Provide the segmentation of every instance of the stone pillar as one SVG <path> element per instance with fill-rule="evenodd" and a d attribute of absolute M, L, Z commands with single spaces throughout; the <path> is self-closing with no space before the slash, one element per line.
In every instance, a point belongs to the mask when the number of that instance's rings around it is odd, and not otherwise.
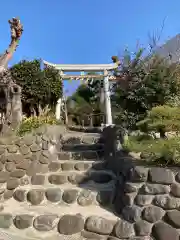
<path fill-rule="evenodd" d="M 56 119 L 59 120 L 61 119 L 61 108 L 62 102 L 62 98 L 59 98 L 56 105 L 56 109 L 55 116 L 56 114 Z"/>
<path fill-rule="evenodd" d="M 12 99 L 11 111 L 12 113 L 12 126 L 13 128 L 18 126 L 20 122 L 21 122 L 23 117 L 22 114 L 22 110 L 21 93 L 21 87 L 17 85 L 15 85 L 11 87 Z"/>
<path fill-rule="evenodd" d="M 106 69 L 104 72 L 104 92 L 105 102 L 105 106 L 106 122 L 106 126 L 112 125 L 112 119 L 111 104 L 110 94 L 109 87 L 109 81 L 108 72 Z"/>

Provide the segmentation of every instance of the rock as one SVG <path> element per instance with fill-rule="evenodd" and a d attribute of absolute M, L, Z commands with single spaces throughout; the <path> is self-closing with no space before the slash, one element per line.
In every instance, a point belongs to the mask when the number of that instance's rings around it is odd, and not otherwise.
<path fill-rule="evenodd" d="M 47 150 L 43 150 L 41 154 L 43 155 L 41 156 L 44 156 L 46 158 L 50 158 L 50 156 L 51 156 L 49 151 Z"/>
<path fill-rule="evenodd" d="M 7 180 L 7 186 L 6 186 L 8 190 L 12 190 L 18 187 L 19 185 L 19 180 L 15 178 L 11 178 Z"/>
<path fill-rule="evenodd" d="M 45 181 L 45 176 L 43 175 L 38 174 L 33 176 L 32 176 L 31 180 L 31 184 L 34 185 L 44 185 Z"/>
<path fill-rule="evenodd" d="M 91 168 L 95 170 L 102 170 L 106 168 L 106 162 L 102 161 L 104 162 L 96 162 L 92 163 L 92 164 Z"/>
<path fill-rule="evenodd" d="M 42 190 L 36 189 L 38 190 L 33 189 L 35 190 L 30 190 L 27 195 L 27 200 L 33 205 L 37 205 L 41 203 L 44 199 L 44 191 Z"/>
<path fill-rule="evenodd" d="M 60 189 L 58 188 L 51 188 L 47 190 L 45 194 L 48 201 L 53 202 L 59 202 L 61 200 L 61 196 L 62 194 Z"/>
<path fill-rule="evenodd" d="M 140 236 L 149 236 L 151 234 L 152 224 L 148 223 L 147 221 L 141 220 L 135 223 L 135 230 L 137 235 Z"/>
<path fill-rule="evenodd" d="M 88 206 L 92 204 L 94 200 L 94 197 L 91 191 L 89 190 L 83 190 L 80 194 L 77 200 L 77 203 L 81 206 Z"/>
<path fill-rule="evenodd" d="M 24 160 L 17 164 L 16 167 L 18 169 L 26 170 L 30 168 L 29 167 L 31 162 L 29 159 L 24 159 Z"/>
<path fill-rule="evenodd" d="M 44 150 L 48 150 L 48 143 L 49 145 L 48 141 L 44 141 L 43 139 L 42 146 L 43 151 Z"/>
<path fill-rule="evenodd" d="M 41 164 L 35 161 L 31 163 L 28 170 L 27 169 L 26 173 L 28 176 L 32 176 L 36 174 L 36 173 L 40 173 L 41 171 Z"/>
<path fill-rule="evenodd" d="M 13 197 L 14 190 L 6 190 L 4 193 L 4 200 L 7 200 Z"/>
<path fill-rule="evenodd" d="M 10 145 L 7 147 L 7 151 L 10 153 L 16 153 L 17 151 L 18 150 L 16 145 Z"/>
<path fill-rule="evenodd" d="M 20 185 L 22 186 L 30 184 L 30 181 L 28 177 L 24 177 L 20 179 Z"/>
<path fill-rule="evenodd" d="M 16 169 L 18 170 L 14 170 L 14 171 L 10 173 L 10 176 L 15 178 L 19 178 L 23 177 L 26 173 L 25 171 L 21 169 Z"/>
<path fill-rule="evenodd" d="M 14 199 L 20 202 L 24 202 L 26 199 L 26 190 L 18 189 L 13 193 L 13 195 Z"/>
<path fill-rule="evenodd" d="M 55 228 L 56 224 L 56 221 L 58 217 L 57 215 L 42 215 L 37 217 L 36 217 L 33 224 L 34 228 L 39 231 L 49 231 Z"/>
<path fill-rule="evenodd" d="M 123 239 L 130 238 L 134 236 L 135 236 L 134 228 L 133 225 L 125 221 L 120 220 L 120 221 L 117 222 L 114 228 L 114 232 L 115 236 L 121 239 L 121 238 Z"/>
<path fill-rule="evenodd" d="M 87 174 L 79 174 L 73 173 L 69 175 L 68 178 L 69 182 L 73 184 L 82 184 L 87 182 L 88 180 L 89 182 L 89 176 L 88 178 Z"/>
<path fill-rule="evenodd" d="M 2 171 L 4 167 L 4 166 L 0 161 L 0 171 Z"/>
<path fill-rule="evenodd" d="M 173 173 L 170 169 L 161 168 L 155 167 L 157 168 L 152 168 L 149 172 L 149 180 L 154 183 L 165 184 L 170 184 L 174 183 L 175 179 L 175 177 Z"/>
<path fill-rule="evenodd" d="M 49 164 L 50 163 L 50 159 L 42 155 L 40 155 L 39 160 L 40 163 L 43 164 Z"/>
<path fill-rule="evenodd" d="M 61 164 L 61 167 L 63 171 L 67 171 L 74 170 L 74 163 L 70 162 L 65 162 Z"/>
<path fill-rule="evenodd" d="M 89 232 L 84 230 L 81 232 L 81 236 L 86 239 L 89 240 L 105 240 L 104 236 L 102 236 L 98 234 L 91 232 Z"/>
<path fill-rule="evenodd" d="M 122 204 L 125 206 L 132 206 L 134 204 L 134 200 L 136 196 L 136 193 L 125 193 L 127 194 L 123 194 L 122 198 L 121 196 Z"/>
<path fill-rule="evenodd" d="M 168 196 L 159 195 L 160 196 L 156 196 L 154 199 L 154 204 L 157 206 L 162 207 L 162 208 L 167 210 L 178 209 L 180 206 L 180 198 L 176 198 Z"/>
<path fill-rule="evenodd" d="M 2 171 L 1 173 L 0 171 L 0 183 L 4 183 L 8 180 L 9 176 L 9 173 L 7 172 Z"/>
<path fill-rule="evenodd" d="M 0 214 L 0 228 L 4 228 L 5 229 L 9 228 L 12 224 L 13 220 L 12 215 L 8 214 Z"/>
<path fill-rule="evenodd" d="M 2 155 L 5 151 L 5 147 L 1 146 L 0 147 L 0 155 Z"/>
<path fill-rule="evenodd" d="M 58 171 L 61 167 L 61 163 L 57 162 L 52 162 L 48 165 L 49 171 L 55 172 Z"/>
<path fill-rule="evenodd" d="M 171 185 L 171 194 L 175 197 L 179 197 L 180 199 L 180 184 L 175 183 Z"/>
<path fill-rule="evenodd" d="M 34 136 L 28 135 L 26 136 L 24 136 L 23 141 L 25 145 L 30 146 L 34 143 L 35 139 Z"/>
<path fill-rule="evenodd" d="M 62 152 L 58 153 L 58 159 L 61 160 L 70 160 L 71 158 L 71 154 L 67 152 Z"/>
<path fill-rule="evenodd" d="M 113 196 L 113 191 L 108 191 L 108 190 L 106 191 L 102 191 L 98 192 L 96 199 L 101 205 L 105 206 L 110 204 L 112 200 Z"/>
<path fill-rule="evenodd" d="M 89 169 L 92 165 L 91 163 L 81 162 L 79 162 L 75 164 L 74 168 L 79 171 L 84 171 Z"/>
<path fill-rule="evenodd" d="M 152 203 L 154 196 L 146 195 L 137 195 L 135 199 L 136 204 L 140 206 L 144 206 L 149 205 Z"/>
<path fill-rule="evenodd" d="M 50 175 L 48 179 L 51 184 L 60 185 L 66 183 L 67 183 L 68 179 L 67 180 L 67 175 L 63 174 L 65 175 L 61 174 L 57 175 L 59 174 L 53 174 L 51 175 Z"/>
<path fill-rule="evenodd" d="M 167 219 L 168 217 L 168 222 L 174 227 L 179 229 L 180 227 L 180 211 L 176 210 L 171 210 L 173 211 L 168 211 L 166 214 Z"/>
<path fill-rule="evenodd" d="M 5 165 L 5 169 L 6 171 L 11 172 L 15 170 L 16 168 L 16 166 L 14 162 L 7 162 Z"/>
<path fill-rule="evenodd" d="M 75 189 L 68 189 L 66 190 L 65 190 L 62 197 L 63 201 L 69 204 L 71 204 L 75 202 L 77 198 L 78 194 L 78 191 Z"/>
<path fill-rule="evenodd" d="M 142 184 L 137 183 L 133 183 L 127 182 L 125 184 L 124 191 L 127 193 L 133 193 L 138 191 Z"/>
<path fill-rule="evenodd" d="M 154 235 L 155 239 L 160 240 L 168 240 L 172 239 L 175 240 L 179 240 L 179 235 L 177 230 L 173 228 L 169 225 L 163 222 L 160 222 L 156 223 L 153 227 L 152 231 L 153 233 L 153 237 Z"/>
<path fill-rule="evenodd" d="M 7 162 L 13 162 L 17 164 L 24 160 L 24 157 L 20 154 L 8 154 L 6 158 Z"/>
<path fill-rule="evenodd" d="M 134 205 L 132 206 L 127 206 L 123 208 L 122 214 L 125 220 L 129 222 L 134 222 L 139 221 L 141 217 L 142 209 L 139 207 Z"/>
<path fill-rule="evenodd" d="M 17 215 L 14 220 L 14 224 L 16 227 L 16 228 L 20 229 L 24 229 L 29 228 L 32 224 L 33 216 L 25 214 L 21 215 Z"/>
<path fill-rule="evenodd" d="M 34 143 L 33 143 L 30 148 L 31 151 L 33 152 L 37 152 L 41 150 L 40 146 Z"/>
<path fill-rule="evenodd" d="M 26 155 L 29 153 L 30 153 L 30 148 L 28 146 L 24 145 L 22 145 L 22 147 L 21 145 L 19 149 L 21 154 Z"/>
<path fill-rule="evenodd" d="M 85 223 L 85 226 L 86 230 L 91 231 L 89 232 L 94 232 L 99 234 L 108 235 L 112 232 L 114 225 L 112 222 L 101 217 L 95 216 L 94 216 L 87 218 L 87 219 Z"/>
<path fill-rule="evenodd" d="M 97 183 L 101 183 L 102 184 L 110 182 L 110 181 L 114 179 L 112 177 L 111 175 L 107 173 L 98 172 L 94 172 L 90 174 L 90 179 Z"/>
<path fill-rule="evenodd" d="M 170 186 L 158 184 L 145 184 L 141 187 L 140 192 L 143 194 L 153 195 L 162 194 L 166 194 L 170 192 Z"/>
<path fill-rule="evenodd" d="M 147 181 L 148 173 L 149 169 L 148 169 L 144 167 L 135 166 L 137 167 L 132 168 L 129 173 L 129 177 L 130 181 L 135 182 L 145 182 Z"/>
<path fill-rule="evenodd" d="M 75 215 L 65 215 L 62 217 L 61 218 L 58 224 L 58 230 L 60 234 L 69 235 L 75 234 L 81 232 L 83 230 L 84 226 L 84 221 L 81 215 L 79 214 Z"/>
<path fill-rule="evenodd" d="M 180 182 L 180 171 L 179 171 L 176 176 L 176 180 L 179 184 Z"/>
<path fill-rule="evenodd" d="M 160 220 L 161 220 L 165 213 L 165 212 L 162 208 L 154 206 L 151 206 L 144 208 L 142 215 L 142 217 L 145 221 L 146 220 L 151 223 L 154 223 Z"/>

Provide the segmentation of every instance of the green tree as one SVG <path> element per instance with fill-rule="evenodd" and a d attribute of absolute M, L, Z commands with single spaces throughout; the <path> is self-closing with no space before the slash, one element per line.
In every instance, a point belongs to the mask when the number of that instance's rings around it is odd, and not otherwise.
<path fill-rule="evenodd" d="M 58 72 L 58 71 L 53 68 L 49 68 L 41 69 L 41 61 L 36 59 L 32 61 L 28 61 L 24 60 L 15 65 L 10 68 L 11 73 L 17 84 L 19 84 L 22 88 L 22 100 L 24 108 L 27 110 L 29 106 L 32 108 L 38 109 L 38 106 L 44 107 L 48 104 L 50 107 L 54 107 L 58 99 L 58 98 L 62 96 L 62 81 Z"/>
<path fill-rule="evenodd" d="M 143 119 L 146 115 L 147 111 L 156 106 L 165 104 L 179 94 L 179 84 L 175 75 L 176 67 L 171 65 L 165 60 L 154 54 L 149 60 L 143 58 L 143 49 L 140 49 L 136 54 L 134 58 L 131 57 L 127 50 L 125 51 L 125 55 L 123 60 L 119 68 L 115 73 L 119 80 L 115 85 L 114 89 L 113 102 L 119 109 L 119 120 L 124 123 L 126 123 L 126 127 L 132 128 L 136 126 L 136 122 Z"/>

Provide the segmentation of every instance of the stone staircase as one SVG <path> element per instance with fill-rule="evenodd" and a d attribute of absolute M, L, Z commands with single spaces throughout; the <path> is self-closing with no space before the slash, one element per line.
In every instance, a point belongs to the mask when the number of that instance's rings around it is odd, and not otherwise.
<path fill-rule="evenodd" d="M 68 239 L 114 239 L 107 237 L 111 234 L 118 219 L 113 210 L 113 202 L 115 191 L 116 177 L 112 171 L 106 169 L 106 163 L 103 158 L 104 145 L 100 140 L 100 133 L 85 133 L 72 130 L 64 133 L 61 143 L 56 145 L 57 155 L 52 157 L 47 150 L 48 148 L 45 143 L 47 139 L 43 137 L 43 143 L 40 150 L 36 144 L 30 143 L 23 148 L 28 151 L 22 162 L 17 158 L 21 155 L 10 155 L 16 159 L 4 161 L 5 166 L 10 175 L 6 183 L 6 187 L 0 189 L 1 204 L 0 209 L 0 239 L 27 239 L 46 239 L 51 240 Z M 36 153 L 32 158 L 27 156 L 29 148 Z M 7 174 L 4 170 L 4 176 L 0 174 L 0 183 L 6 182 L 2 178 Z M 38 156 L 38 151 L 42 152 Z"/>

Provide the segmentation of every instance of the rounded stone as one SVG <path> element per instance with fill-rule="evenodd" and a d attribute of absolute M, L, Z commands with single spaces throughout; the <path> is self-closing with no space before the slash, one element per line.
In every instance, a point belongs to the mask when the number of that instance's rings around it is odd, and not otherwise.
<path fill-rule="evenodd" d="M 89 176 L 88 178 L 87 174 L 80 174 L 72 173 L 74 174 L 70 174 L 68 177 L 69 182 L 73 184 L 82 184 L 87 182 L 88 180 L 89 182 Z"/>
<path fill-rule="evenodd" d="M 6 171 L 11 172 L 15 170 L 16 168 L 16 166 L 14 162 L 7 162 L 5 165 L 5 167 Z"/>
<path fill-rule="evenodd" d="M 171 194 L 175 197 L 180 197 L 180 184 L 175 183 L 171 185 Z"/>
<path fill-rule="evenodd" d="M 43 154 L 41 155 L 47 158 L 51 158 L 49 157 L 51 156 L 49 151 L 47 150 L 43 150 L 41 154 Z"/>
<path fill-rule="evenodd" d="M 19 180 L 15 178 L 10 178 L 9 180 L 8 178 L 7 185 L 8 186 L 6 186 L 8 190 L 12 190 L 18 187 L 19 185 Z"/>
<path fill-rule="evenodd" d="M 65 190 L 62 197 L 63 201 L 69 204 L 71 204 L 75 202 L 77 198 L 78 194 L 78 191 L 75 189 L 68 189 L 66 190 Z"/>
<path fill-rule="evenodd" d="M 39 231 L 49 231 L 55 228 L 56 226 L 56 221 L 58 217 L 57 215 L 42 215 L 37 217 L 36 217 L 33 223 L 34 228 Z"/>
<path fill-rule="evenodd" d="M 49 164 L 50 163 L 50 159 L 42 155 L 40 155 L 39 160 L 40 163 L 43 164 Z"/>
<path fill-rule="evenodd" d="M 30 148 L 28 146 L 24 145 L 22 145 L 22 147 L 21 145 L 19 149 L 21 153 L 21 154 L 25 155 L 29 153 L 30 153 Z"/>
<path fill-rule="evenodd" d="M 33 176 L 32 176 L 31 180 L 31 184 L 34 185 L 44 185 L 45 181 L 45 176 L 43 175 L 38 174 Z"/>
<path fill-rule="evenodd" d="M 49 171 L 55 172 L 58 171 L 61 167 L 61 163 L 57 162 L 52 162 L 48 165 Z"/>
<path fill-rule="evenodd" d="M 33 143 L 30 148 L 31 152 L 37 152 L 41 150 L 40 146 L 34 143 Z"/>
<path fill-rule="evenodd" d="M 81 206 L 88 206 L 92 204 L 94 200 L 94 197 L 91 191 L 89 190 L 83 190 L 79 195 L 78 200 L 77 198 L 77 203 Z"/>
<path fill-rule="evenodd" d="M 68 179 L 67 181 L 67 175 L 60 174 L 58 175 L 53 174 L 51 175 L 50 175 L 48 179 L 51 184 L 60 185 L 66 183 L 67 183 Z"/>
<path fill-rule="evenodd" d="M 13 197 L 14 190 L 6 190 L 4 193 L 4 200 L 7 200 Z"/>
<path fill-rule="evenodd" d="M 99 234 L 108 235 L 112 232 L 114 225 L 112 222 L 113 221 L 110 221 L 101 217 L 95 216 L 87 218 L 86 222 L 85 223 L 85 229 L 91 232 L 94 232 Z"/>
<path fill-rule="evenodd" d="M 135 230 L 137 235 L 140 236 L 149 236 L 151 234 L 152 224 L 148 223 L 147 221 L 141 220 L 135 223 Z"/>
<path fill-rule="evenodd" d="M 180 198 L 177 198 L 164 195 L 159 195 L 159 196 L 157 195 L 154 200 L 154 204 L 157 206 L 162 207 L 164 209 L 169 210 L 178 209 L 180 206 Z"/>
<path fill-rule="evenodd" d="M 4 183 L 8 180 L 9 176 L 9 173 L 7 172 L 2 171 L 4 172 L 0 172 L 0 183 Z"/>
<path fill-rule="evenodd" d="M 41 203 L 44 199 L 44 191 L 37 189 L 38 190 L 33 189 L 35 190 L 30 190 L 27 195 L 27 200 L 33 205 L 37 205 Z"/>
<path fill-rule="evenodd" d="M 145 184 L 141 187 L 140 192 L 140 193 L 145 194 L 151 195 L 164 194 L 168 194 L 170 191 L 170 186 L 159 184 Z"/>
<path fill-rule="evenodd" d="M 89 169 L 92 165 L 91 163 L 81 162 L 79 162 L 75 164 L 74 168 L 79 171 L 84 171 Z"/>
<path fill-rule="evenodd" d="M 67 171 L 74 170 L 74 163 L 70 162 L 65 162 L 61 164 L 61 167 L 63 171 Z"/>
<path fill-rule="evenodd" d="M 111 175 L 107 173 L 97 172 L 92 173 L 90 175 L 90 179 L 97 183 L 102 183 L 102 184 L 110 182 L 112 179 L 113 181 L 113 179 Z"/>
<path fill-rule="evenodd" d="M 0 214 L 0 228 L 2 228 L 6 229 L 10 227 L 12 225 L 13 221 L 12 215 L 8 214 Z"/>
<path fill-rule="evenodd" d="M 17 164 L 16 167 L 18 169 L 27 170 L 29 167 L 31 163 L 32 162 L 28 159 L 24 159 L 24 160 Z"/>
<path fill-rule="evenodd" d="M 5 147 L 0 146 L 0 155 L 2 155 L 5 151 Z"/>
<path fill-rule="evenodd" d="M 17 151 L 18 150 L 16 145 L 10 145 L 7 147 L 7 151 L 10 153 L 16 153 Z"/>
<path fill-rule="evenodd" d="M 34 143 L 35 139 L 35 137 L 30 135 L 26 136 L 24 136 L 23 141 L 25 145 L 30 146 Z"/>
<path fill-rule="evenodd" d="M 140 188 L 142 184 L 136 183 L 132 183 L 128 182 L 126 183 L 125 184 L 124 191 L 127 193 L 132 193 L 137 192 L 139 188 Z"/>
<path fill-rule="evenodd" d="M 16 228 L 20 229 L 24 229 L 28 228 L 32 225 L 33 217 L 33 216 L 27 214 L 23 214 L 21 215 L 17 215 L 14 220 L 14 224 L 16 227 Z"/>
<path fill-rule="evenodd" d="M 169 169 L 156 167 L 154 168 L 152 168 L 149 172 L 149 180 L 154 183 L 163 184 L 168 184 L 166 185 L 174 183 L 175 179 L 174 173 Z"/>
<path fill-rule="evenodd" d="M 180 211 L 176 210 L 171 210 L 173 211 L 168 211 L 166 214 L 166 216 L 168 220 L 169 223 L 174 227 L 179 229 L 180 227 Z"/>
<path fill-rule="evenodd" d="M 16 178 L 20 178 L 24 176 L 26 172 L 24 170 L 20 169 L 16 170 L 15 170 L 9 174 L 11 175 L 9 176 Z"/>
<path fill-rule="evenodd" d="M 165 212 L 162 208 L 154 206 L 150 206 L 145 208 L 144 209 L 142 214 L 142 218 L 147 221 L 151 223 L 154 223 L 162 219 L 163 215 L 164 217 Z"/>
<path fill-rule="evenodd" d="M 2 171 L 4 167 L 3 163 L 0 162 L 0 171 Z"/>
<path fill-rule="evenodd" d="M 62 194 L 60 189 L 56 188 L 54 188 L 50 189 L 52 188 L 48 189 L 45 193 L 47 200 L 51 202 L 59 202 L 61 200 L 61 196 Z"/>
<path fill-rule="evenodd" d="M 82 232 L 81 230 L 81 236 L 87 240 L 104 240 L 107 238 L 104 238 L 104 236 L 97 234 L 96 233 L 83 230 Z M 116 238 L 115 240 L 120 240 Z"/>
<path fill-rule="evenodd" d="M 140 206 L 144 206 L 149 205 L 152 203 L 154 196 L 148 195 L 137 195 L 135 199 L 136 204 Z"/>
<path fill-rule="evenodd" d="M 127 206 L 123 208 L 122 214 L 125 220 L 129 222 L 133 222 L 132 223 L 140 220 L 141 218 L 142 209 L 139 207 L 134 205 L 132 206 Z"/>
<path fill-rule="evenodd" d="M 129 173 L 129 177 L 130 181 L 135 182 L 146 182 L 148 177 L 148 171 L 150 170 L 144 167 L 141 167 L 137 166 L 133 168 L 132 168 Z"/>
<path fill-rule="evenodd" d="M 69 235 L 75 234 L 81 232 L 83 230 L 84 226 L 84 221 L 81 215 L 79 214 L 75 215 L 64 215 L 59 221 L 58 226 L 58 230 L 60 234 Z"/>
<path fill-rule="evenodd" d="M 153 227 L 152 231 L 153 233 L 153 237 L 154 235 L 155 239 L 160 240 L 168 240 L 172 239 L 175 240 L 179 240 L 179 235 L 178 231 L 169 225 L 163 222 L 160 222 L 156 223 Z"/>
<path fill-rule="evenodd" d="M 121 239 L 121 238 L 124 239 L 130 238 L 136 235 L 135 234 L 135 233 L 133 225 L 125 221 L 120 220 L 120 221 L 117 222 L 114 228 L 114 232 L 115 236 Z"/>
<path fill-rule="evenodd" d="M 111 191 L 102 191 L 98 192 L 96 199 L 98 203 L 99 202 L 100 205 L 105 206 L 110 204 L 112 200 L 112 198 L 113 192 Z"/>
<path fill-rule="evenodd" d="M 20 185 L 22 186 L 30 184 L 30 182 L 29 177 L 24 177 L 20 179 Z"/>
<path fill-rule="evenodd" d="M 24 202 L 26 199 L 26 190 L 18 189 L 13 193 L 13 195 L 14 199 L 20 202 Z"/>

